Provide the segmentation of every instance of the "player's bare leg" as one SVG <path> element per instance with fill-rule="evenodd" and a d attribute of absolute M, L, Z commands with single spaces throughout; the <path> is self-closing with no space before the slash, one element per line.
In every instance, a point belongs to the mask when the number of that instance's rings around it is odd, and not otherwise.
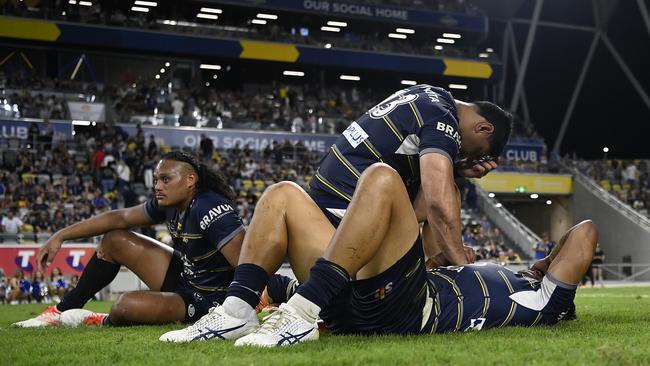
<path fill-rule="evenodd" d="M 285 256 L 289 256 L 292 269 L 299 281 L 305 281 L 308 277 L 310 268 L 318 257 L 322 256 L 330 240 L 334 234 L 335 229 L 319 208 L 304 190 L 296 184 L 291 182 L 281 182 L 271 186 L 266 190 L 257 204 L 254 215 L 243 242 L 239 263 L 254 263 L 266 270 L 267 274 L 273 274 L 279 269 Z"/>
<path fill-rule="evenodd" d="M 408 194 L 398 173 L 386 164 L 375 164 L 364 171 L 359 181 L 352 201 L 338 229 L 326 250 L 324 258 L 341 266 L 351 275 L 359 279 L 370 278 L 383 272 L 399 260 L 411 248 L 419 233 L 419 227 Z"/>
<path fill-rule="evenodd" d="M 160 292 L 173 254 L 172 248 L 145 236 L 125 230 L 119 230 L 106 233 L 96 253 L 97 258 L 104 261 L 127 267 L 139 277 L 152 291 L 137 291 L 124 293 L 113 303 L 109 314 L 102 314 L 80 309 L 72 309 L 64 312 L 61 317 L 62 323 L 69 326 L 102 324 L 119 325 L 148 324 L 161 324 L 178 321 L 183 321 L 185 317 L 185 303 L 180 295 L 170 292 Z"/>
<path fill-rule="evenodd" d="M 160 291 L 173 254 L 172 248 L 146 236 L 129 231 L 123 230 L 116 230 L 105 234 L 100 245 L 97 250 L 97 257 L 105 261 L 125 266 L 133 272 L 153 291 Z"/>
<path fill-rule="evenodd" d="M 294 273 L 299 280 L 305 280 L 309 274 L 309 270 L 318 257 L 322 256 L 335 230 L 320 209 L 302 188 L 291 182 L 282 182 L 268 188 L 257 204 L 254 215 L 243 242 L 238 266 L 223 305 L 216 307 L 192 326 L 163 334 L 159 340 L 170 342 L 190 342 L 195 340 L 216 339 L 236 339 L 257 329 L 259 322 L 255 309 L 260 300 L 260 296 L 268 281 L 270 275 L 279 269 L 285 257 L 289 256 Z"/>
<path fill-rule="evenodd" d="M 598 239 L 598 231 L 596 225 L 590 220 L 585 220 L 571 228 L 562 238 L 546 259 L 549 264 L 547 273 L 557 280 L 570 284 L 579 284 L 584 275 L 587 271 L 593 258 L 594 253 Z"/>
<path fill-rule="evenodd" d="M 408 195 L 400 176 L 394 169 L 384 164 L 375 164 L 365 170 L 358 181 L 354 196 L 342 221 L 327 248 L 323 257 L 318 259 L 310 271 L 310 278 L 287 303 L 281 305 L 279 311 L 275 312 L 260 329 L 237 340 L 235 346 L 250 345 L 270 347 L 286 345 L 318 339 L 318 329 L 316 322 L 320 311 L 326 306 L 348 285 L 350 273 L 358 279 L 370 278 L 384 272 L 405 255 L 412 246 L 419 234 L 419 226 Z"/>

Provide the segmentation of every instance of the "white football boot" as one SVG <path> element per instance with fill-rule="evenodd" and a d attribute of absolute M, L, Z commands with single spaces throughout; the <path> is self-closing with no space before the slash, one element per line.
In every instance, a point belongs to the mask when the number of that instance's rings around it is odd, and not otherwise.
<path fill-rule="evenodd" d="M 22 321 L 18 322 L 12 324 L 12 326 L 23 328 L 43 327 L 50 326 L 56 326 L 60 325 L 60 319 L 61 313 L 54 304 L 45 309 L 41 314 L 36 317 Z"/>
<path fill-rule="evenodd" d="M 254 309 L 250 312 L 248 317 L 244 319 L 234 317 L 226 313 L 221 304 L 211 308 L 209 312 L 192 325 L 180 330 L 171 331 L 162 335 L 159 340 L 165 342 L 173 342 L 182 343 L 196 341 L 202 341 L 214 339 L 227 340 L 233 340 L 243 336 L 255 330 L 259 327 L 259 320 Z"/>
<path fill-rule="evenodd" d="M 94 312 L 84 309 L 71 309 L 61 313 L 60 317 L 61 325 L 66 326 L 72 327 L 76 327 L 80 325 L 95 325 L 102 326 L 104 320 L 108 314 L 104 313 L 98 313 Z"/>
<path fill-rule="evenodd" d="M 235 343 L 235 346 L 249 346 L 266 347 L 287 346 L 299 343 L 318 340 L 319 336 L 319 332 L 317 323 L 311 323 L 301 318 L 290 305 L 283 303 L 276 312 L 272 313 L 264 323 L 254 332 L 238 339 Z"/>

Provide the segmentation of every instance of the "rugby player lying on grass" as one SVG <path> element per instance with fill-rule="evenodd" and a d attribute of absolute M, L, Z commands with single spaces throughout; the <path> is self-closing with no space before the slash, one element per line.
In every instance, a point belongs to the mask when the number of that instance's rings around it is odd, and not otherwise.
<path fill-rule="evenodd" d="M 247 335 L 238 334 L 235 345 L 280 346 L 318 339 L 317 319 L 320 315 L 332 332 L 370 335 L 377 334 L 416 334 L 438 332 L 477 330 L 501 326 L 553 324 L 565 317 L 572 309 L 576 287 L 589 266 L 598 237 L 596 226 L 590 221 L 584 221 L 569 230 L 547 258 L 535 263 L 531 270 L 518 274 L 496 264 L 469 264 L 461 266 L 437 267 L 426 271 L 424 249 L 435 251 L 438 239 L 426 228 L 423 243 L 417 222 L 424 221 L 426 209 L 419 198 L 411 205 L 399 175 L 386 164 L 374 164 L 362 174 L 347 213 L 319 262 L 326 261 L 328 268 L 313 266 L 308 280 L 299 286 L 296 293 L 258 328 L 256 319 L 244 322 L 227 314 L 215 317 L 210 313 L 189 328 L 167 333 L 160 338 L 167 341 L 186 341 L 196 339 L 223 338 L 235 328 L 248 328 Z M 285 249 L 294 268 L 303 269 L 310 264 L 301 251 L 310 247 L 299 242 L 295 242 Z M 277 250 L 261 243 L 250 256 L 246 245 L 254 245 L 246 237 L 242 257 L 254 258 L 253 263 L 261 263 Z M 305 273 L 298 270 L 296 274 L 300 280 L 306 279 Z M 295 200 L 304 193 L 295 188 Z M 265 208 L 271 212 L 272 203 L 266 202 Z"/>
<path fill-rule="evenodd" d="M 194 322 L 208 312 L 209 308 L 223 301 L 227 287 L 233 279 L 234 267 L 238 261 L 245 229 L 232 204 L 234 193 L 223 176 L 211 170 L 191 155 L 181 152 L 169 152 L 159 161 L 154 172 L 154 197 L 139 206 L 106 212 L 58 231 L 46 242 L 37 255 L 39 269 L 49 266 L 64 241 L 100 235 L 104 235 L 98 248 L 84 270 L 75 289 L 66 294 L 60 303 L 50 307 L 37 317 L 13 324 L 19 327 L 34 327 L 60 325 L 98 324 L 106 325 L 157 324 L 181 321 Z M 150 291 L 125 292 L 113 303 L 109 314 L 101 314 L 82 309 L 89 300 L 116 277 L 121 265 L 130 269 L 149 287 Z M 173 240 L 174 248 L 128 230 L 132 228 L 165 222 Z"/>

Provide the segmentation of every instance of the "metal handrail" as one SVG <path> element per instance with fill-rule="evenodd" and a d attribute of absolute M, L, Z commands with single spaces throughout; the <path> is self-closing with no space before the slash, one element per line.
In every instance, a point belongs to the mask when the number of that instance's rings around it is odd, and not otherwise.
<path fill-rule="evenodd" d="M 562 162 L 563 166 L 574 174 L 574 179 L 580 182 L 595 195 L 628 218 L 643 227 L 646 231 L 650 231 L 650 220 L 627 204 L 626 204 L 616 197 L 598 185 L 595 181 L 575 167 L 568 166 Z"/>
<path fill-rule="evenodd" d="M 479 186 L 475 184 L 477 195 L 481 197 L 485 203 L 489 204 L 489 207 L 483 207 L 485 212 L 486 208 L 495 212 L 509 223 L 514 230 L 516 230 L 520 237 L 522 237 L 530 244 L 540 242 L 541 238 L 519 220 L 515 216 L 499 203 L 496 199 L 489 197 L 488 193 Z M 508 235 L 514 242 L 527 252 L 531 249 L 528 247 L 523 247 L 512 235 Z M 503 233 L 507 234 L 506 229 Z"/>

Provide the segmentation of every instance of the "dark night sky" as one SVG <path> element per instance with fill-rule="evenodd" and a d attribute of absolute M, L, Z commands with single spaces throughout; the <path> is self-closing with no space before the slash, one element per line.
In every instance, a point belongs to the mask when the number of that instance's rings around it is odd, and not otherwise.
<path fill-rule="evenodd" d="M 576 152 L 580 157 L 591 158 L 602 157 L 602 147 L 608 146 L 610 150 L 609 156 L 619 158 L 650 158 L 650 129 L 650 112 L 604 43 L 599 42 L 561 148 L 562 154 Z M 593 36 L 591 32 L 561 29 L 538 26 L 524 85 L 533 122 L 551 150 L 554 144 Z M 635 0 L 608 1 L 615 4 L 605 32 L 646 91 L 650 95 L 650 36 Z M 588 26 L 594 26 L 591 0 L 545 0 L 541 20 Z M 516 24 L 515 29 L 520 59 L 523 52 L 528 29 L 527 24 Z M 501 44 L 503 24 L 492 20 L 490 36 L 487 42 Z M 530 19 L 535 1 L 524 1 L 515 17 Z M 509 106 L 514 88 L 514 70 L 509 67 L 505 105 Z M 650 0 L 645 0 L 647 6 L 650 10 Z"/>

